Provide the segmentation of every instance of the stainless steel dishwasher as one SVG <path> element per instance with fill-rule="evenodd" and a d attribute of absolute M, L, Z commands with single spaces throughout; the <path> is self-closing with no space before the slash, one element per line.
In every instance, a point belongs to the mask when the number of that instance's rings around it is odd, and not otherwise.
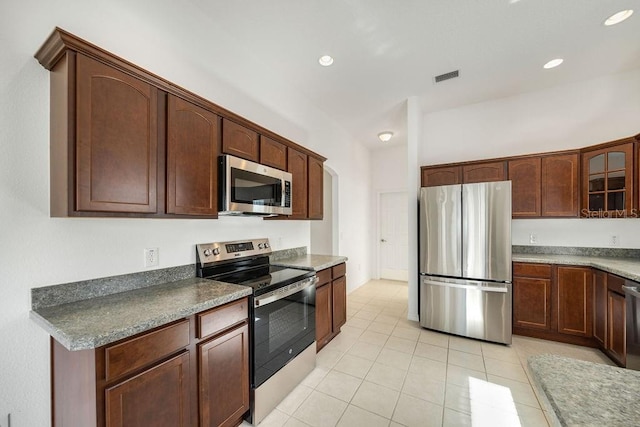
<path fill-rule="evenodd" d="M 623 289 L 626 295 L 626 348 L 627 352 L 626 359 L 626 367 L 630 369 L 640 370 L 640 284 L 632 281 L 626 280 Z"/>

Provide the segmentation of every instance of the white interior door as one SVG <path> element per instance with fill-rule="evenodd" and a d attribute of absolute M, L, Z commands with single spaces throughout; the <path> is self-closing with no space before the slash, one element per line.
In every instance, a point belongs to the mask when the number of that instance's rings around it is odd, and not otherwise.
<path fill-rule="evenodd" d="M 379 239 L 378 244 L 379 264 L 379 277 L 383 279 L 399 280 L 408 281 L 408 205 L 407 192 L 390 192 L 380 194 L 379 207 L 379 231 L 378 235 Z"/>

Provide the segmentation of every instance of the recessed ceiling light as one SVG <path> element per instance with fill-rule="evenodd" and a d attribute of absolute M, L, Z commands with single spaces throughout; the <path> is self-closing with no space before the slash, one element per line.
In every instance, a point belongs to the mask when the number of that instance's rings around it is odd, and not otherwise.
<path fill-rule="evenodd" d="M 393 136 L 393 132 L 387 131 L 386 131 L 378 134 L 378 138 L 383 142 L 386 142 L 390 140 Z"/>
<path fill-rule="evenodd" d="M 617 13 L 611 16 L 605 20 L 604 24 L 605 26 L 609 26 L 617 24 L 627 19 L 633 14 L 633 10 L 629 9 L 630 10 L 624 10 Z"/>
<path fill-rule="evenodd" d="M 563 59 L 559 58 L 555 59 L 554 59 L 548 62 L 543 66 L 545 69 L 549 69 L 554 68 L 558 66 L 563 63 Z"/>
<path fill-rule="evenodd" d="M 320 57 L 318 61 L 319 61 L 320 65 L 325 66 L 329 66 L 333 64 L 334 60 L 330 55 L 324 55 Z"/>

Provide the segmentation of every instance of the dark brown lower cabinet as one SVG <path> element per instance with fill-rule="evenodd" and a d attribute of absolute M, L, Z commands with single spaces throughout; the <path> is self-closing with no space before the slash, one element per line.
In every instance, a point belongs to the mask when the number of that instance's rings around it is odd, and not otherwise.
<path fill-rule="evenodd" d="M 621 366 L 626 366 L 626 303 L 625 296 L 609 290 L 607 300 L 607 307 L 608 311 L 607 318 L 607 330 L 608 334 L 607 339 L 607 354 L 617 363 Z"/>
<path fill-rule="evenodd" d="M 592 299 L 593 289 L 591 268 L 558 266 L 557 269 L 558 333 L 590 338 L 593 330 L 592 318 L 593 304 Z"/>
<path fill-rule="evenodd" d="M 249 407 L 249 374 L 248 299 L 244 298 L 135 336 L 91 350 L 70 351 L 51 338 L 52 418 L 54 427 L 127 427 L 238 426 Z"/>
<path fill-rule="evenodd" d="M 513 333 L 521 335 L 575 344 L 596 347 L 592 337 L 593 288 L 591 268 L 568 266 L 558 266 L 547 264 L 513 263 Z"/>
<path fill-rule="evenodd" d="M 316 286 L 316 338 L 317 352 L 321 349 L 339 333 L 341 327 L 346 321 L 346 264 L 343 263 L 336 266 L 322 270 L 316 273 L 319 280 Z"/>
<path fill-rule="evenodd" d="M 198 345 L 199 361 L 199 378 L 200 426 L 235 426 L 249 408 L 249 365 L 248 356 L 249 336 L 248 325 L 245 323 L 223 334 Z"/>
<path fill-rule="evenodd" d="M 108 388 L 105 390 L 106 416 L 105 425 L 111 427 L 145 427 L 151 425 L 161 427 L 186 427 L 190 425 L 189 384 L 189 352 L 174 357 L 135 376 Z"/>
<path fill-rule="evenodd" d="M 601 349 L 605 349 L 607 338 L 607 273 L 596 269 L 593 274 L 594 292 L 593 328 L 593 337 Z"/>

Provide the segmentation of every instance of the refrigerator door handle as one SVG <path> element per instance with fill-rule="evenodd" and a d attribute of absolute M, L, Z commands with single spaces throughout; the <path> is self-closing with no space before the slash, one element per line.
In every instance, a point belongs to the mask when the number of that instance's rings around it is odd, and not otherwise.
<path fill-rule="evenodd" d="M 497 286 L 475 285 L 468 285 L 456 283 L 443 282 L 423 279 L 423 284 L 428 285 L 442 286 L 445 287 L 458 288 L 472 290 L 477 290 L 485 292 L 508 293 L 508 287 L 504 286 Z"/>

